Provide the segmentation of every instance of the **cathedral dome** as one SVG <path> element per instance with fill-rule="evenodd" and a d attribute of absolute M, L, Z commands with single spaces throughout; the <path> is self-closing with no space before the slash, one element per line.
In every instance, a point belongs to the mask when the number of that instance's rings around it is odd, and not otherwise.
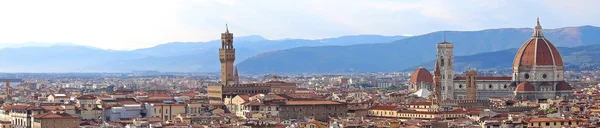
<path fill-rule="evenodd" d="M 556 90 L 559 91 L 567 90 L 571 90 L 573 89 L 571 85 L 568 83 L 564 81 L 560 81 L 557 85 Z"/>
<path fill-rule="evenodd" d="M 534 89 L 532 85 L 527 82 L 521 82 L 515 89 L 515 91 L 519 92 L 524 91 L 534 91 Z"/>
<path fill-rule="evenodd" d="M 526 66 L 563 66 L 563 62 L 561 56 L 555 46 L 548 40 L 543 36 L 542 29 L 540 25 L 538 21 L 533 34 L 531 38 L 521 46 L 516 55 L 513 63 L 513 67 Z"/>
<path fill-rule="evenodd" d="M 433 83 L 433 77 L 428 70 L 422 67 L 421 67 L 417 69 L 412 75 L 409 82 L 412 83 L 424 82 Z"/>

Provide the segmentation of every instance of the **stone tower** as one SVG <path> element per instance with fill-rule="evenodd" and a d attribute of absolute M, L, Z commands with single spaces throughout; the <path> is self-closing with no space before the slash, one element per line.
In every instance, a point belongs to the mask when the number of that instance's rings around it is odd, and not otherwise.
<path fill-rule="evenodd" d="M 473 70 L 468 70 L 465 72 L 466 76 L 466 83 L 467 89 L 466 93 L 467 97 L 467 100 L 477 100 L 477 82 L 476 84 L 477 78 L 477 71 Z"/>
<path fill-rule="evenodd" d="M 439 66 L 440 70 L 441 79 L 442 93 L 442 98 L 445 99 L 454 99 L 453 88 L 454 73 L 453 68 L 453 49 L 454 45 L 448 42 L 446 42 L 445 37 L 445 33 L 444 35 L 444 41 L 440 43 L 437 44 L 437 53 L 436 57 L 437 65 L 435 66 Z"/>
<path fill-rule="evenodd" d="M 12 93 L 12 87 L 10 85 L 10 80 L 7 79 L 6 82 L 6 91 L 7 99 L 10 99 L 10 97 Z"/>
<path fill-rule="evenodd" d="M 235 82 L 233 71 L 234 72 L 235 51 L 235 49 L 233 46 L 233 33 L 228 32 L 228 27 L 226 24 L 226 32 L 221 34 L 222 46 L 219 50 L 219 59 L 221 63 L 221 84 L 225 86 L 229 86 L 227 85 L 232 84 Z"/>
<path fill-rule="evenodd" d="M 439 106 L 439 104 L 442 100 L 442 95 L 441 76 L 440 69 L 437 62 L 436 61 L 436 66 L 434 70 L 433 83 L 433 92 L 431 100 L 433 106 Z"/>

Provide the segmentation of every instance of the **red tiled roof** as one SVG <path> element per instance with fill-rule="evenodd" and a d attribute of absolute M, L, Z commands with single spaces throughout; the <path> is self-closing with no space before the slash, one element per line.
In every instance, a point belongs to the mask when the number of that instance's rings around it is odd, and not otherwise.
<path fill-rule="evenodd" d="M 426 69 L 421 67 L 422 68 L 418 68 L 412 75 L 409 82 L 413 83 L 422 82 L 427 82 L 432 83 L 433 81 L 433 77 L 430 72 Z"/>
<path fill-rule="evenodd" d="M 508 76 L 476 76 L 476 80 L 512 80 L 512 77 Z M 457 77 L 453 80 L 466 80 L 466 77 L 462 76 L 458 76 L 460 77 Z"/>
<path fill-rule="evenodd" d="M 534 89 L 532 85 L 527 82 L 521 82 L 515 89 L 515 91 L 519 92 L 522 91 L 534 91 Z"/>
<path fill-rule="evenodd" d="M 96 97 L 92 95 L 84 95 L 77 97 L 77 99 L 82 100 L 82 99 L 85 100 L 91 100 L 96 99 Z"/>
<path fill-rule="evenodd" d="M 50 111 L 56 110 L 61 111 L 65 109 L 61 106 L 41 106 L 42 109 Z"/>
<path fill-rule="evenodd" d="M 372 107 L 371 110 L 398 110 L 397 106 L 389 106 L 377 105 L 379 106 Z"/>
<path fill-rule="evenodd" d="M 343 103 L 332 101 L 285 101 L 285 104 L 288 105 L 338 105 L 343 104 Z"/>
<path fill-rule="evenodd" d="M 50 113 L 45 113 L 37 115 L 32 116 L 35 118 L 47 119 L 50 118 L 79 118 L 81 117 L 71 115 L 66 113 L 56 113 L 48 112 Z"/>
<path fill-rule="evenodd" d="M 513 64 L 514 67 L 523 66 L 546 65 L 550 65 L 563 66 L 563 62 L 560 54 L 554 45 L 544 37 L 533 37 L 524 44 L 521 47 L 518 51 L 515 57 Z"/>
<path fill-rule="evenodd" d="M 573 89 L 571 85 L 568 83 L 564 81 L 560 81 L 557 86 L 556 89 L 557 90 L 561 90 L 559 91 L 566 90 L 571 90 Z"/>
<path fill-rule="evenodd" d="M 414 102 L 407 104 L 408 105 L 432 105 L 432 103 L 430 102 Z"/>
<path fill-rule="evenodd" d="M 555 122 L 572 121 L 584 121 L 587 119 L 579 118 L 566 118 L 562 119 L 564 118 L 552 117 L 540 117 L 538 118 L 533 118 L 527 119 L 527 122 Z"/>

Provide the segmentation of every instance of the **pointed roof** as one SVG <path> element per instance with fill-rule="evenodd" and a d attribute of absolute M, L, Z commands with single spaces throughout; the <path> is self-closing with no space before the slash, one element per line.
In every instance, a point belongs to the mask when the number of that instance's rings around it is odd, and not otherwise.
<path fill-rule="evenodd" d="M 235 74 L 233 74 L 236 78 L 238 75 L 238 70 L 237 66 L 234 66 L 234 67 L 233 71 L 234 69 L 233 73 Z"/>
<path fill-rule="evenodd" d="M 425 89 L 420 89 L 414 93 L 412 94 L 419 96 L 417 97 L 427 98 L 431 93 L 429 90 Z"/>
<path fill-rule="evenodd" d="M 441 76 L 441 75 L 438 62 L 436 60 L 434 72 L 434 76 Z"/>

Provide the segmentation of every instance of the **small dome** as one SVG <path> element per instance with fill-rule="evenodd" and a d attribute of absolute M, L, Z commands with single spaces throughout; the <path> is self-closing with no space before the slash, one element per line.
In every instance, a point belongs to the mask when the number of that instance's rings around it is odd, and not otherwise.
<path fill-rule="evenodd" d="M 557 85 L 556 90 L 558 91 L 571 90 L 573 89 L 571 85 L 568 83 L 564 81 L 560 81 Z"/>
<path fill-rule="evenodd" d="M 433 77 L 427 69 L 421 67 L 417 69 L 412 75 L 409 82 L 412 83 L 424 82 L 433 83 Z"/>
<path fill-rule="evenodd" d="M 534 91 L 534 89 L 532 85 L 527 82 L 522 82 L 520 83 L 519 83 L 517 87 L 516 86 L 515 91 L 519 92 L 524 91 Z"/>

